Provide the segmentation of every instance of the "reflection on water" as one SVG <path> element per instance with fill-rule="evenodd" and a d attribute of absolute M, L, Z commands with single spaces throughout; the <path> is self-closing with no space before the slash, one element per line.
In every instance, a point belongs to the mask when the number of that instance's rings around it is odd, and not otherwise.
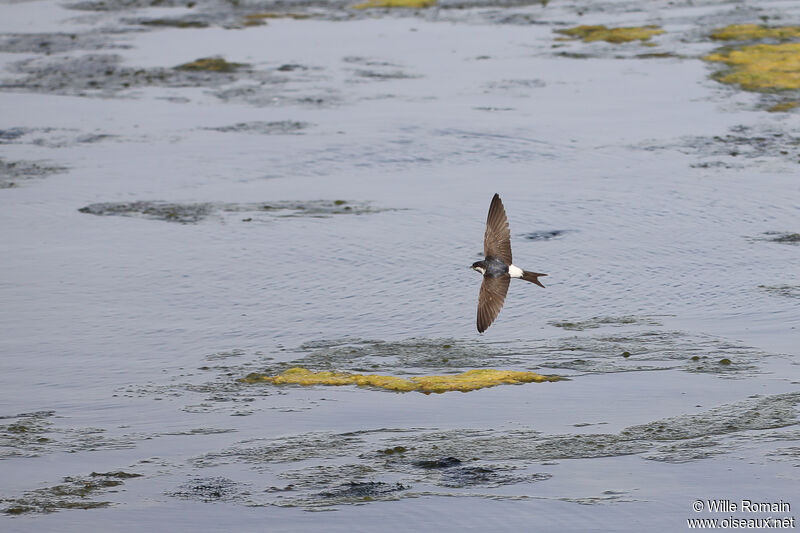
<path fill-rule="evenodd" d="M 545 481 L 558 474 L 557 461 L 635 455 L 648 460 L 670 463 L 692 462 L 746 448 L 746 440 L 768 435 L 767 430 L 796 425 L 796 409 L 800 396 L 795 393 L 745 400 L 692 415 L 683 415 L 625 428 L 617 434 L 590 433 L 586 434 L 548 435 L 532 430 L 457 429 L 441 431 L 417 431 L 385 429 L 336 434 L 326 433 L 302 434 L 271 441 L 244 441 L 229 449 L 195 458 L 192 464 L 205 469 L 233 463 L 244 463 L 259 471 L 270 465 L 286 483 L 283 489 L 275 488 L 260 499 L 249 492 L 241 498 L 251 505 L 275 504 L 313 508 L 415 496 L 420 490 L 430 494 L 443 488 L 460 488 L 462 496 L 492 496 L 485 490 L 518 485 L 523 495 L 527 484 Z M 771 437 L 785 442 L 794 438 L 785 432 Z M 530 472 L 537 465 L 547 465 L 546 472 Z M 298 469 L 295 464 L 308 465 Z"/>

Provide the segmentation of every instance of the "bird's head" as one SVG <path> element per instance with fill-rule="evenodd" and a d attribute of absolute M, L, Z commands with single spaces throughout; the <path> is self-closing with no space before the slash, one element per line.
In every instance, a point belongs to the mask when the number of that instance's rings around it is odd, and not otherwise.
<path fill-rule="evenodd" d="M 479 261 L 474 263 L 473 263 L 470 268 L 478 272 L 482 275 L 484 275 L 486 271 L 486 269 L 483 261 Z"/>

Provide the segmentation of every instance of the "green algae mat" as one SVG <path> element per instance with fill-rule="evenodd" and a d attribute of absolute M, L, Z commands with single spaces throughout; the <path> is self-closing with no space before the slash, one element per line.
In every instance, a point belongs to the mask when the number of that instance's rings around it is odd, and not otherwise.
<path fill-rule="evenodd" d="M 408 379 L 392 376 L 372 374 L 368 375 L 329 371 L 314 372 L 305 368 L 295 367 L 275 376 L 253 373 L 239 380 L 246 383 L 269 383 L 277 385 L 302 385 L 306 386 L 319 385 L 355 385 L 363 387 L 372 387 L 401 392 L 442 393 L 452 391 L 466 392 L 504 384 L 519 384 L 535 382 L 553 382 L 564 379 L 558 376 L 548 376 L 531 372 L 488 369 L 476 369 L 453 375 L 416 376 Z"/>
<path fill-rule="evenodd" d="M 586 42 L 605 41 L 611 43 L 625 43 L 635 41 L 649 41 L 654 35 L 659 35 L 665 33 L 657 26 L 651 25 L 639 27 L 623 27 L 609 28 L 604 25 L 582 25 L 577 27 L 555 30 L 555 32 L 567 36 L 571 38 L 580 39 Z"/>
<path fill-rule="evenodd" d="M 778 44 L 756 44 L 744 46 L 731 50 L 724 50 L 705 56 L 705 60 L 725 63 L 730 68 L 714 75 L 716 80 L 724 83 L 738 85 L 743 89 L 754 91 L 789 90 L 800 88 L 800 43 L 782 43 Z"/>
<path fill-rule="evenodd" d="M 723 48 L 705 56 L 703 60 L 725 64 L 728 68 L 714 74 L 713 78 L 722 83 L 738 86 L 745 90 L 762 92 L 783 91 L 800 89 L 800 42 L 753 43 L 760 40 L 781 41 L 800 39 L 800 26 L 788 26 L 774 27 L 752 24 L 737 24 L 714 30 L 710 35 L 713 40 L 747 42 L 751 43 Z M 796 107 L 796 102 L 786 102 L 771 111 L 786 110 Z"/>

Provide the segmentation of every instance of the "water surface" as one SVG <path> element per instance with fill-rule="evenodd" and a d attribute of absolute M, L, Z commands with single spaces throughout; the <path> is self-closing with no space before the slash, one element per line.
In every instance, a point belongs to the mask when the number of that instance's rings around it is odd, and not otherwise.
<path fill-rule="evenodd" d="M 797 488 L 799 272 L 798 114 L 766 112 L 777 95 L 745 92 L 709 78 L 719 66 L 700 59 L 721 45 L 707 36 L 712 28 L 779 17 L 778 25 L 799 21 L 796 2 L 674 2 L 668 7 L 632 2 L 445 3 L 425 10 L 355 10 L 343 3 L 172 3 L 32 1 L 0 4 L 0 325 L 0 440 L 2 529 L 10 531 L 170 528 L 197 531 L 423 530 L 438 527 L 491 530 L 628 530 L 685 528 L 695 499 L 791 500 Z M 251 372 L 278 373 L 292 366 L 408 377 L 489 368 L 557 374 L 569 380 L 426 395 L 345 386 L 281 387 L 237 381 Z M 545 289 L 514 281 L 499 319 L 484 336 L 474 324 L 479 278 L 467 267 L 480 256 L 486 209 L 493 193 L 501 193 L 510 219 L 515 264 L 547 274 Z M 646 44 L 566 41 L 553 31 L 581 24 L 657 25 L 666 31 Z M 210 56 L 239 64 L 210 72 L 174 68 Z"/>

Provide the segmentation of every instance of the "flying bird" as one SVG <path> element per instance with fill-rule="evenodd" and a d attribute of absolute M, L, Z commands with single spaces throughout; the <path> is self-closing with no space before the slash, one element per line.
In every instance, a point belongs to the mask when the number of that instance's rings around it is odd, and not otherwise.
<path fill-rule="evenodd" d="M 477 313 L 477 329 L 481 334 L 492 324 L 502 308 L 511 278 L 519 278 L 545 287 L 537 278 L 548 275 L 523 270 L 512 263 L 512 254 L 510 240 L 510 228 L 503 204 L 497 193 L 492 198 L 487 218 L 486 230 L 484 240 L 484 251 L 485 259 L 472 264 L 471 268 L 483 275 L 483 281 L 480 289 Z"/>

